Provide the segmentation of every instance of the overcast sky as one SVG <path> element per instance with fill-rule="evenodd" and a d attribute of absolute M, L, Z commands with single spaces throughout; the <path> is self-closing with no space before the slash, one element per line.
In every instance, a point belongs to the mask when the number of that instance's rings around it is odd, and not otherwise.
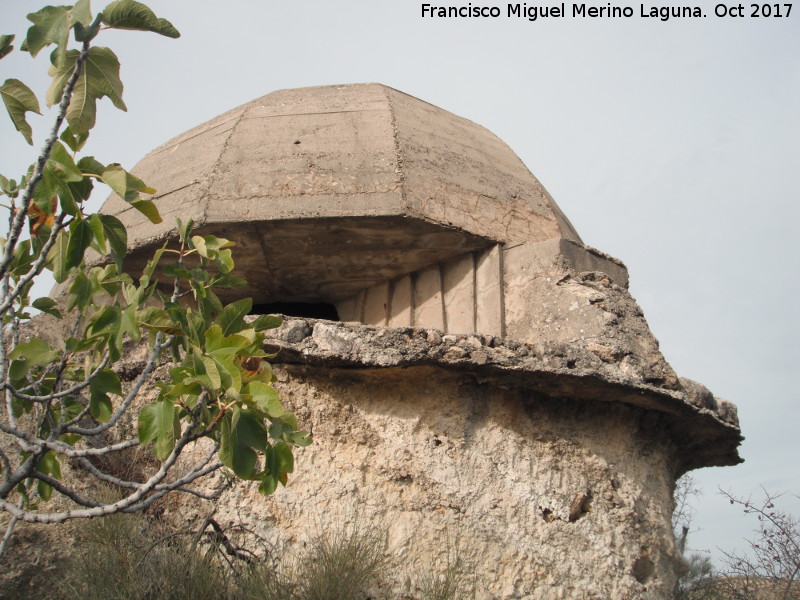
<path fill-rule="evenodd" d="M 98 41 L 120 55 L 128 114 L 114 110 L 106 100 L 88 151 L 104 162 L 121 162 L 129 168 L 160 143 L 231 108 L 278 89 L 345 83 L 376 82 L 386 84 L 485 126 L 509 144 L 556 199 L 586 243 L 623 260 L 630 270 L 631 286 L 666 357 L 681 376 L 695 379 L 737 404 L 745 440 L 740 452 L 747 462 L 735 468 L 705 469 L 694 473 L 705 494 L 697 500 L 693 548 L 732 548 L 755 527 L 717 493 L 718 486 L 740 496 L 759 495 L 759 486 L 800 495 L 798 369 L 800 358 L 798 239 L 800 172 L 800 4 L 788 18 L 715 18 L 715 2 L 700 2 L 707 17 L 663 20 L 639 17 L 640 5 L 632 2 L 633 18 L 572 19 L 572 3 L 566 3 L 567 17 L 535 20 L 505 16 L 506 4 L 494 3 L 504 15 L 498 18 L 422 18 L 420 2 L 404 0 L 150 0 L 149 5 L 183 32 L 179 41 L 144 33 L 111 32 Z M 36 154 L 4 120 L 0 120 L 1 173 L 16 177 Z M 0 78 L 20 77 L 42 96 L 47 85 L 45 52 L 37 59 L 9 56 L 0 63 Z M 28 26 L 23 14 L 40 8 L 42 2 L 0 0 L 1 33 L 23 33 Z M 30 119 L 41 135 L 46 121 Z M 800 514 L 800 501 L 784 505 Z M 107 3 L 94 1 L 96 11 Z"/>

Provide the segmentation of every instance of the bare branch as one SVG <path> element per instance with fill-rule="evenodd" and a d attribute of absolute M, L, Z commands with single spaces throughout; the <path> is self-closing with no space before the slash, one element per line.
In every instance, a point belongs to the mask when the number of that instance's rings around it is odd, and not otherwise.
<path fill-rule="evenodd" d="M 97 448 L 76 448 L 64 442 L 56 440 L 45 440 L 18 429 L 9 427 L 0 421 L 0 431 L 14 436 L 24 444 L 23 451 L 31 451 L 35 448 L 40 448 L 46 450 L 52 450 L 69 458 L 76 458 L 90 456 L 102 456 L 114 452 L 134 447 L 140 444 L 138 438 L 133 438 L 120 442 Z"/>
<path fill-rule="evenodd" d="M 21 199 L 21 203 L 13 220 L 9 232 L 4 253 L 0 262 L 0 277 L 5 275 L 13 258 L 13 254 L 24 226 L 28 211 L 36 189 L 43 176 L 45 166 L 51 154 L 66 116 L 73 92 L 83 70 L 84 65 L 88 57 L 90 45 L 88 41 L 83 43 L 82 49 L 76 61 L 74 70 L 64 88 L 55 121 L 50 133 L 40 153 L 31 178 L 28 182 Z"/>
<path fill-rule="evenodd" d="M 124 400 L 112 415 L 109 421 L 93 428 L 86 428 L 70 426 L 65 429 L 63 433 L 74 433 L 86 436 L 94 436 L 104 432 L 116 425 L 117 421 L 126 413 L 131 404 L 138 396 L 143 386 L 146 382 L 160 360 L 162 351 L 171 341 L 173 337 L 169 337 L 166 341 L 162 343 L 163 333 L 159 331 L 156 336 L 155 343 L 148 358 L 147 363 Z"/>
<path fill-rule="evenodd" d="M 763 499 L 759 501 L 746 500 L 733 496 L 730 492 L 720 491 L 732 504 L 740 506 L 745 514 L 756 516 L 759 525 L 754 538 L 747 540 L 749 552 L 745 554 L 734 552 L 723 552 L 727 572 L 739 579 L 738 589 L 739 597 L 746 599 L 755 598 L 759 592 L 759 588 L 769 585 L 773 590 L 780 590 L 780 598 L 784 600 L 800 600 L 800 520 L 792 515 L 777 508 L 776 503 L 783 495 L 771 493 L 762 488 Z"/>
<path fill-rule="evenodd" d="M 2 462 L 3 470 L 7 473 L 11 472 L 12 470 L 11 464 L 9 459 L 5 452 L 0 447 L 0 462 Z"/>
<path fill-rule="evenodd" d="M 34 472 L 40 458 L 44 452 L 39 449 L 38 451 L 34 450 L 22 463 L 18 468 L 8 474 L 5 480 L 0 485 L 0 498 L 4 504 L 6 503 L 5 499 L 10 492 L 21 482 L 28 478 Z M 15 507 L 12 503 L 10 506 Z M 15 514 L 12 510 L 10 513 Z"/>
<path fill-rule="evenodd" d="M 7 354 L 6 337 L 0 329 L 0 385 L 5 384 L 8 374 L 8 365 Z M 4 394 L 6 402 L 6 413 L 9 424 L 13 429 L 17 429 L 18 425 L 14 412 L 11 394 Z M 4 287 L 7 276 L 4 280 Z"/>
<path fill-rule="evenodd" d="M 86 402 L 86 405 L 74 418 L 69 421 L 63 421 L 61 425 L 62 431 L 71 425 L 79 423 L 82 420 L 89 415 L 91 408 L 90 404 Z M 66 406 L 62 410 L 62 414 L 66 414 Z"/>
<path fill-rule="evenodd" d="M 58 480 L 46 474 L 37 471 L 32 474 L 32 478 L 42 481 L 52 487 L 56 491 L 73 501 L 76 504 L 87 507 L 97 507 L 102 506 L 102 503 L 96 501 L 82 496 Z"/>
<path fill-rule="evenodd" d="M 40 523 L 60 523 L 73 518 L 92 518 L 120 512 L 129 512 L 139 510 L 148 506 L 156 499 L 171 491 L 188 484 L 208 474 L 221 467 L 221 462 L 195 473 L 191 473 L 176 481 L 171 483 L 156 491 L 156 487 L 163 482 L 186 446 L 199 438 L 201 434 L 193 433 L 191 427 L 187 427 L 157 472 L 153 475 L 137 490 L 127 497 L 114 503 L 92 508 L 74 510 L 52 513 L 32 512 L 20 509 L 5 500 L 0 488 L 0 507 L 21 519 L 27 522 Z M 148 497 L 154 491 L 153 495 Z"/>
<path fill-rule="evenodd" d="M 32 395 L 23 393 L 15 389 L 10 383 L 6 383 L 4 387 L 11 392 L 12 395 L 20 399 L 33 402 L 44 403 L 74 395 L 89 386 L 92 382 L 109 364 L 109 354 L 106 353 L 99 366 L 95 368 L 84 381 L 74 385 L 64 390 L 45 395 Z"/>
<path fill-rule="evenodd" d="M 13 515 L 9 521 L 6 531 L 0 544 L 0 556 L 2 556 L 12 535 L 18 521 L 18 517 Z M 24 505 L 24 499 L 20 498 L 17 506 L 21 509 Z"/>
<path fill-rule="evenodd" d="M 184 487 L 197 480 L 206 476 L 223 467 L 222 463 L 218 462 L 198 472 L 183 477 L 169 484 L 158 486 L 156 493 L 140 503 L 131 506 L 125 509 L 121 509 L 120 512 L 136 512 L 147 508 L 159 499 L 174 491 L 184 491 L 200 497 L 205 497 L 196 491 Z M 219 490 L 220 495 L 228 486 L 225 483 Z M 213 495 L 208 499 L 214 499 Z"/>

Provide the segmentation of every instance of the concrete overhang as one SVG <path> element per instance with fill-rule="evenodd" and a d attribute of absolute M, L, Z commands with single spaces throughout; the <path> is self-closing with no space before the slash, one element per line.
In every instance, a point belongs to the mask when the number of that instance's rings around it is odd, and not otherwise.
<path fill-rule="evenodd" d="M 584 401 L 626 405 L 638 408 L 653 417 L 652 427 L 667 432 L 675 447 L 673 470 L 675 478 L 692 469 L 711 466 L 730 466 L 743 462 L 737 451 L 742 438 L 735 404 L 714 396 L 708 389 L 694 381 L 683 379 L 672 389 L 642 382 L 616 366 L 605 362 L 589 350 L 578 345 L 551 342 L 531 344 L 484 335 L 443 335 L 438 331 L 419 328 L 386 328 L 288 317 L 280 328 L 268 332 L 266 349 L 276 354 L 275 363 L 308 365 L 321 368 L 355 370 L 432 368 L 456 371 L 481 382 L 506 389 L 515 389 L 531 395 L 531 400 L 544 397 L 556 402 L 577 404 Z"/>
<path fill-rule="evenodd" d="M 100 210 L 118 216 L 129 230 L 130 272 L 140 271 L 153 249 L 174 236 L 175 218 L 193 218 L 200 230 L 235 240 L 237 268 L 250 282 L 249 288 L 240 292 L 254 297 L 257 304 L 277 301 L 336 302 L 378 282 L 500 242 L 533 242 L 561 238 L 579 242 L 579 236 L 548 193 L 507 145 L 482 126 L 378 83 L 278 91 L 234 109 L 167 142 L 143 158 L 132 171 L 158 192 L 154 198 L 164 222 L 155 226 L 119 198 L 112 195 Z"/>

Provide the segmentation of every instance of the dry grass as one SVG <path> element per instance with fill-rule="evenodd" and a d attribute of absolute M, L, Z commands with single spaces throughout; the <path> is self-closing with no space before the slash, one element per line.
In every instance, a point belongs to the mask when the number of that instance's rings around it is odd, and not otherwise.
<path fill-rule="evenodd" d="M 81 549 L 71 557 L 58 589 L 62 598 L 81 598 L 85 600 L 178 600 L 192 598 L 202 598 L 210 600 L 226 600 L 231 597 L 232 583 L 230 575 L 214 557 L 213 553 L 204 552 L 192 543 L 191 537 L 174 535 L 142 515 L 118 515 L 82 522 L 76 528 L 76 547 Z"/>
<path fill-rule="evenodd" d="M 376 584 L 403 569 L 403 563 L 388 549 L 386 528 L 370 524 L 359 523 L 316 535 L 308 540 L 303 550 L 295 554 L 284 553 L 276 557 L 269 548 L 261 547 L 258 553 L 240 552 L 236 559 L 219 540 L 219 531 L 209 529 L 199 532 L 171 530 L 158 520 L 141 514 L 127 515 L 119 514 L 99 519 L 74 522 L 56 537 L 72 539 L 70 544 L 55 545 L 49 537 L 52 557 L 63 556 L 57 570 L 32 563 L 28 566 L 34 575 L 25 589 L 0 585 L 0 598 L 71 600 L 185 600 L 201 598 L 205 600 L 358 600 L 399 598 L 399 589 L 375 595 Z M 416 600 L 464 600 L 473 597 L 474 582 L 457 554 L 448 547 L 446 565 L 437 565 L 426 575 L 415 577 L 417 594 L 404 597 Z M 226 540 L 238 541 L 234 529 L 222 531 Z M 25 543 L 14 546 L 20 556 L 26 557 Z M 47 533 L 55 532 L 48 526 Z"/>

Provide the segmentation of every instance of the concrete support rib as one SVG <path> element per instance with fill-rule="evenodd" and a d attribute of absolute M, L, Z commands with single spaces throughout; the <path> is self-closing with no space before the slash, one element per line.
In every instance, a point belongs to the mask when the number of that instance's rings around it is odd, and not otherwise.
<path fill-rule="evenodd" d="M 571 344 L 588 349 L 606 363 L 614 365 L 640 382 L 656 382 L 672 389 L 679 385 L 677 376 L 663 358 L 638 306 L 627 291 L 627 272 L 622 262 L 570 240 L 552 240 L 538 243 L 496 244 L 483 251 L 466 253 L 445 262 L 436 263 L 393 280 L 385 280 L 340 303 L 339 313 L 343 320 L 355 320 L 367 325 L 437 329 L 448 334 L 473 333 L 513 339 L 532 344 Z M 354 312 L 354 307 L 361 307 L 361 312 Z"/>
<path fill-rule="evenodd" d="M 501 246 L 496 245 L 487 252 L 482 253 L 478 258 L 476 271 L 477 325 L 477 331 L 502 337 L 504 333 L 503 312 L 503 287 L 502 254 Z"/>
<path fill-rule="evenodd" d="M 381 326 L 387 325 L 387 310 L 390 300 L 389 293 L 390 289 L 389 282 L 386 281 L 365 291 L 364 312 L 363 322 Z"/>
<path fill-rule="evenodd" d="M 342 320 L 356 320 L 371 325 L 387 325 L 397 327 L 413 326 L 439 329 L 447 333 L 487 333 L 501 336 L 504 329 L 503 312 L 502 252 L 500 246 L 495 246 L 489 250 L 478 254 L 466 253 L 444 263 L 438 263 L 396 279 L 379 283 L 338 304 L 338 310 Z M 358 318 L 353 308 L 363 302 L 363 320 Z"/>
<path fill-rule="evenodd" d="M 388 324 L 392 327 L 404 327 L 411 326 L 412 322 L 413 305 L 412 300 L 412 279 L 411 275 L 406 275 L 398 279 L 392 281 L 391 290 L 391 295 L 389 300 L 390 313 L 388 317 Z"/>
<path fill-rule="evenodd" d="M 423 326 L 427 323 L 429 327 L 445 330 L 442 307 L 443 300 L 441 274 L 439 265 L 433 265 L 418 272 L 415 282 L 414 294 L 415 300 L 415 326 Z"/>
<path fill-rule="evenodd" d="M 443 296 L 446 331 L 452 333 L 475 333 L 475 315 L 476 305 L 474 283 L 474 267 L 472 253 L 469 253 L 440 265 L 443 288 Z"/>

